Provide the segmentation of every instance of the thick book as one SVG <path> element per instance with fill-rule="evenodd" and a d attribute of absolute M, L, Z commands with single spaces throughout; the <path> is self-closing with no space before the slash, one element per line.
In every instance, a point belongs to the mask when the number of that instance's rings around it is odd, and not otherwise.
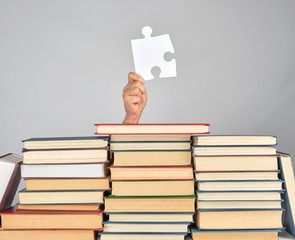
<path fill-rule="evenodd" d="M 51 178 L 27 178 L 26 181 L 26 189 L 29 191 L 62 191 L 77 190 L 75 191 L 84 190 L 110 190 L 109 177 L 105 178 Z"/>
<path fill-rule="evenodd" d="M 281 204 L 283 200 L 255 200 L 257 201 L 251 200 L 246 201 L 240 200 L 232 200 L 234 201 L 226 200 L 228 201 L 222 200 L 209 201 L 203 200 L 197 200 L 196 205 L 197 209 L 264 209 L 277 208 L 281 208 L 282 206 Z"/>
<path fill-rule="evenodd" d="M 184 212 L 190 213 L 195 211 L 195 195 L 187 196 L 170 196 L 152 197 L 148 196 L 134 197 L 121 197 L 109 195 L 111 196 L 104 198 L 105 202 L 105 212 L 110 213 L 123 213 L 146 212 L 163 213 L 168 212 L 181 212 L 186 213 Z"/>
<path fill-rule="evenodd" d="M 112 221 L 127 222 L 175 222 L 177 219 L 177 222 L 193 222 L 193 217 L 194 213 L 108 213 L 109 221 L 114 222 Z"/>
<path fill-rule="evenodd" d="M 198 181 L 197 179 L 197 187 L 198 191 L 277 191 L 282 190 L 282 185 L 283 181 L 281 180 L 215 180 L 211 181 L 207 180 L 203 181 Z"/>
<path fill-rule="evenodd" d="M 121 142 L 117 142 L 111 141 L 110 144 L 110 149 L 111 151 L 115 151 L 138 150 L 190 150 L 191 148 L 191 141 L 145 141 Z"/>
<path fill-rule="evenodd" d="M 192 166 L 164 166 L 134 167 L 123 167 L 111 166 L 110 168 L 112 180 L 136 180 L 134 179 L 143 180 L 149 180 L 172 179 L 180 179 L 178 180 L 192 179 L 193 177 L 193 171 Z"/>
<path fill-rule="evenodd" d="M 282 190 L 280 191 L 197 191 L 198 200 L 249 200 L 281 200 L 281 195 L 285 192 Z"/>
<path fill-rule="evenodd" d="M 98 163 L 90 163 L 86 164 L 81 163 L 73 164 L 21 164 L 21 176 L 24 178 L 101 178 L 106 177 L 107 171 L 107 167 L 108 161 Z"/>
<path fill-rule="evenodd" d="M 2 227 L 4 230 L 9 229 L 19 230 L 22 229 L 81 229 L 85 229 L 102 230 L 103 215 L 101 210 L 97 211 L 87 212 L 76 212 L 44 211 L 37 212 L 35 211 L 32 212 L 28 211 L 17 211 L 16 206 L 0 213 L 2 218 Z"/>
<path fill-rule="evenodd" d="M 9 208 L 12 204 L 20 182 L 20 169 L 19 165 L 22 161 L 22 157 L 15 154 L 9 153 L 11 154 L 4 155 L 0 157 L 0 211 Z"/>
<path fill-rule="evenodd" d="M 103 190 L 81 191 L 31 191 L 23 190 L 19 192 L 19 197 L 21 205 L 22 204 L 55 204 L 92 204 L 103 203 L 103 198 L 104 192 Z"/>
<path fill-rule="evenodd" d="M 102 240 L 185 240 L 186 234 L 188 233 L 147 233 L 149 232 L 143 233 L 136 233 L 132 232 L 128 233 L 120 233 L 106 232 L 102 232 L 100 238 Z"/>
<path fill-rule="evenodd" d="M 265 229 L 249 230 L 201 230 L 194 226 L 190 228 L 191 232 L 192 239 L 195 240 L 207 240 L 211 239 L 218 240 L 268 240 L 277 240 L 278 238 L 278 233 L 282 230 L 278 229 L 273 229 L 269 230 Z"/>
<path fill-rule="evenodd" d="M 96 240 L 96 232 L 93 230 L 62 230 L 58 229 L 50 230 L 1 230 L 0 228 L 0 239 L 3 240 L 41 240 L 39 239 L 46 240 L 54 240 L 52 239 L 61 240 Z"/>
<path fill-rule="evenodd" d="M 171 150 L 160 150 L 156 151 L 150 150 L 144 151 L 112 151 L 114 158 L 114 166 L 183 166 L 187 166 L 191 165 L 191 150 L 177 150 L 179 151 Z"/>
<path fill-rule="evenodd" d="M 188 226 L 193 222 L 139 222 L 115 222 L 107 221 L 105 222 L 104 223 L 104 232 L 108 232 L 112 233 L 116 232 L 120 233 L 125 232 L 132 232 L 143 233 L 150 232 L 157 233 L 155 232 L 166 233 L 182 233 L 184 234 L 188 232 Z"/>
<path fill-rule="evenodd" d="M 172 134 L 170 135 L 183 134 L 209 134 L 209 128 L 210 124 L 182 123 L 168 124 L 94 124 L 97 128 L 96 134 L 103 135 L 144 135 L 148 134 L 155 135 L 160 134 L 158 135 Z"/>
<path fill-rule="evenodd" d="M 276 145 L 277 143 L 277 138 L 276 136 L 248 135 L 210 135 L 206 136 L 192 136 L 193 141 L 193 145 L 200 146 L 225 146 L 225 145 L 229 146 L 238 145 L 236 146 L 245 145 L 251 146 L 256 145 Z"/>
<path fill-rule="evenodd" d="M 124 181 L 110 180 L 112 185 L 112 195 L 117 196 L 153 196 L 182 195 L 186 196 L 187 195 L 194 195 L 194 178 L 187 180 L 126 180 Z"/>
<path fill-rule="evenodd" d="M 225 156 L 230 155 L 276 155 L 276 146 L 260 146 L 256 145 L 258 146 L 192 146 L 193 155 L 196 156 L 212 156 L 221 155 Z"/>
<path fill-rule="evenodd" d="M 193 156 L 194 167 L 195 171 L 278 171 L 278 155 L 266 155 L 268 156 L 263 155 L 257 156 L 258 155 L 246 156 L 221 156 L 215 155 L 217 156 Z"/>
<path fill-rule="evenodd" d="M 284 226 L 288 232 L 289 233 L 294 237 L 295 237 L 295 187 L 294 172 L 290 155 L 284 153 L 280 153 L 279 163 L 282 174 L 282 178 L 284 181 L 285 194 L 282 196 L 285 201 L 284 202 L 284 207 L 286 210 L 283 218 L 283 222 Z"/>
<path fill-rule="evenodd" d="M 283 208 L 277 209 L 263 209 L 259 210 L 255 209 L 254 210 L 248 209 L 233 209 L 229 210 L 223 209 L 197 209 L 195 219 L 196 224 L 199 229 L 278 229 L 282 228 L 282 216 Z"/>
<path fill-rule="evenodd" d="M 24 140 L 23 139 L 24 144 L 24 148 L 28 150 L 31 149 L 63 149 L 96 148 L 104 148 L 108 146 L 108 142 L 109 138 L 106 136 L 88 136 L 86 137 L 61 137 L 39 138 L 32 138 Z"/>
<path fill-rule="evenodd" d="M 88 149 L 49 149 L 43 150 L 45 149 L 31 150 L 23 150 L 23 162 L 26 164 L 53 164 L 58 163 L 56 164 L 69 163 L 93 163 L 104 162 L 107 160 L 108 148 L 92 148 Z"/>

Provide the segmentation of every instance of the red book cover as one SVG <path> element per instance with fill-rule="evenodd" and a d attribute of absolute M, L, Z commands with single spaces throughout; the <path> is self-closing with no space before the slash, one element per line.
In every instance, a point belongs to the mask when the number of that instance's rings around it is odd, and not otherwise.
<path fill-rule="evenodd" d="M 141 127 L 151 127 L 150 129 L 155 126 L 161 126 L 165 127 L 165 126 L 186 127 L 201 126 L 208 127 L 211 125 L 207 123 L 172 123 L 158 124 L 152 123 L 150 124 L 94 124 L 97 128 L 97 132 L 94 134 L 99 135 L 182 135 L 189 134 L 187 135 L 198 134 L 207 134 L 211 133 L 208 131 L 202 132 L 204 131 L 198 132 L 178 132 L 174 131 L 168 132 L 160 132 L 156 131 L 146 132 L 140 132 Z M 103 132 L 99 130 L 99 128 L 104 127 L 110 127 L 112 126 L 124 128 L 124 126 L 134 126 L 134 131 L 130 132 L 117 132 L 113 131 Z M 135 130 L 138 129 L 138 132 Z"/>

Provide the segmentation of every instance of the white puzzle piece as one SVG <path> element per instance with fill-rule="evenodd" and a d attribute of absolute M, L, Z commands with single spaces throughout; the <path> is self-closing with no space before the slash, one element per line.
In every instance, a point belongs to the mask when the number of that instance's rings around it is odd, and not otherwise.
<path fill-rule="evenodd" d="M 161 72 L 159 76 L 161 78 L 172 77 L 176 77 L 176 61 L 177 60 L 173 59 L 169 62 L 164 59 L 164 54 L 168 52 L 174 53 L 174 50 L 169 34 L 162 35 L 151 38 L 152 28 L 147 26 L 142 29 L 142 33 L 145 38 L 132 40 L 131 41 L 133 56 L 135 68 L 136 73 L 140 74 L 145 80 L 149 80 L 154 79 L 154 77 L 151 72 L 152 68 L 156 66 L 160 68 Z"/>

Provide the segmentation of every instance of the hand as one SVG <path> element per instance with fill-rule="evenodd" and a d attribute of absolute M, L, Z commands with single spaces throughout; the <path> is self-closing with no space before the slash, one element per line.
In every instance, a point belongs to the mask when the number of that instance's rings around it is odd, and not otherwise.
<path fill-rule="evenodd" d="M 147 101 L 147 97 L 146 90 L 144 84 L 144 80 L 139 74 L 132 72 L 131 71 L 128 75 L 128 84 L 124 87 L 123 92 L 124 107 L 125 107 L 126 114 L 125 118 L 123 122 L 125 124 L 136 124 L 138 123 L 144 108 L 145 108 Z"/>

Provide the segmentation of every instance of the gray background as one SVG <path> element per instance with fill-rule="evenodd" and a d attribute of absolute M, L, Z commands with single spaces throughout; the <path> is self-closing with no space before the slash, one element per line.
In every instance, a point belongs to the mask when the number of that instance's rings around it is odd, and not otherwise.
<path fill-rule="evenodd" d="M 0 0 L 0 79 L 1 83 L 0 106 L 1 111 L 0 146 L 0 155 L 10 152 L 21 153 L 22 144 L 21 140 L 33 137 L 68 136 L 82 136 L 93 135 L 95 131 L 94 123 L 120 123 L 124 117 L 122 90 L 127 82 L 127 73 L 134 70 L 130 39 L 142 38 L 141 27 L 148 25 L 152 27 L 154 36 L 169 33 L 174 46 L 178 74 L 177 78 L 156 79 L 146 83 L 148 95 L 148 103 L 141 120 L 142 123 L 207 122 L 211 124 L 211 134 L 265 134 L 278 136 L 279 150 L 294 154 L 295 130 L 294 124 L 295 118 L 294 104 L 295 100 L 295 33 L 294 29 L 295 17 L 295 0 L 232 0 L 174 1 L 170 0 L 152 1 L 144 1 L 52 0 L 48 1 L 32 0 Z"/>

